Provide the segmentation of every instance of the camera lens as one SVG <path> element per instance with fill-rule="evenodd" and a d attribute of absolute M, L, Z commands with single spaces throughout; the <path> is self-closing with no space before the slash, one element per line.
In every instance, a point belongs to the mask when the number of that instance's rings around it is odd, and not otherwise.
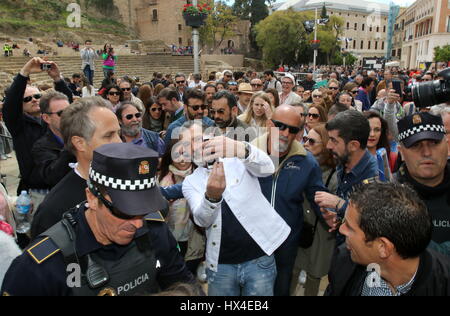
<path fill-rule="evenodd" d="M 420 83 L 413 85 L 412 90 L 413 101 L 414 101 L 416 107 L 419 108 L 429 107 L 435 105 L 447 102 L 450 98 L 450 80 L 449 76 L 450 72 L 450 68 L 449 67 L 438 75 L 442 76 L 445 80 L 439 80 L 428 82 Z"/>

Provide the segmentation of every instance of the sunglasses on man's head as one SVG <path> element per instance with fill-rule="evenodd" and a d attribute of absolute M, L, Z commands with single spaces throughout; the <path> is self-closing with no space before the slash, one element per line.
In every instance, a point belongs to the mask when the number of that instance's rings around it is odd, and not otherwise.
<path fill-rule="evenodd" d="M 129 114 L 124 117 L 128 120 L 134 119 L 132 118 L 135 117 L 138 119 L 142 117 L 142 113 L 139 112 L 135 114 Z"/>
<path fill-rule="evenodd" d="M 207 109 L 207 105 L 198 105 L 194 106 L 188 106 L 191 108 L 195 111 L 199 111 L 200 107 L 203 111 L 206 109 Z"/>
<path fill-rule="evenodd" d="M 54 112 L 47 112 L 44 114 L 50 115 L 54 115 L 54 114 L 59 116 L 60 117 L 61 117 L 64 111 L 65 110 L 60 110 L 62 111 Z"/>
<path fill-rule="evenodd" d="M 277 128 L 282 131 L 284 131 L 287 129 L 289 129 L 289 133 L 292 134 L 297 134 L 300 132 L 300 128 L 298 127 L 291 126 L 281 122 L 275 120 L 271 120 L 275 126 Z"/>
<path fill-rule="evenodd" d="M 26 103 L 31 102 L 34 97 L 35 100 L 39 100 L 42 96 L 42 94 L 37 94 L 23 98 L 23 102 Z"/>

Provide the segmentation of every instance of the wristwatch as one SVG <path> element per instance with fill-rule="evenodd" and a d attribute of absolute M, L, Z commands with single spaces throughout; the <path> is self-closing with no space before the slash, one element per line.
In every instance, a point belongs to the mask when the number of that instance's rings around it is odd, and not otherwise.
<path fill-rule="evenodd" d="M 251 147 L 249 143 L 248 142 L 244 142 L 245 148 L 245 158 L 243 159 L 248 159 L 248 158 L 250 155 L 251 151 Z"/>
<path fill-rule="evenodd" d="M 213 204 L 217 204 L 217 203 L 221 202 L 222 199 L 216 200 L 208 197 L 206 193 L 205 192 L 205 196 L 206 200 Z"/>

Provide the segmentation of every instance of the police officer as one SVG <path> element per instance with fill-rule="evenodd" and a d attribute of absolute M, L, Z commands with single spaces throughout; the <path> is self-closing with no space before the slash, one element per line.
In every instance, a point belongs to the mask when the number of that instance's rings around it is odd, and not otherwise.
<path fill-rule="evenodd" d="M 118 296 L 146 294 L 155 293 L 176 283 L 190 283 L 197 287 L 196 281 L 186 267 L 175 241 L 159 211 L 167 207 L 167 202 L 161 194 L 156 182 L 156 174 L 158 162 L 158 154 L 152 150 L 131 144 L 108 144 L 98 148 L 95 152 L 89 173 L 88 187 L 86 191 L 87 203 L 83 203 L 64 215 L 63 220 L 38 237 L 24 253 L 13 262 L 6 275 L 1 290 L 2 295 L 25 296 L 93 296 L 97 295 Z"/>

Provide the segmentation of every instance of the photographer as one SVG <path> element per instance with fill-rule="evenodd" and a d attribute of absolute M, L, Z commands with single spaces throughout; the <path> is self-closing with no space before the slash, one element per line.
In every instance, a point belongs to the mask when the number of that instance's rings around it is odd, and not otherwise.
<path fill-rule="evenodd" d="M 117 64 L 117 56 L 115 55 L 114 48 L 110 46 L 112 45 L 110 44 L 105 44 L 103 51 L 102 57 L 103 61 L 103 70 L 105 79 L 109 78 L 109 73 L 114 73 L 116 64 Z"/>

